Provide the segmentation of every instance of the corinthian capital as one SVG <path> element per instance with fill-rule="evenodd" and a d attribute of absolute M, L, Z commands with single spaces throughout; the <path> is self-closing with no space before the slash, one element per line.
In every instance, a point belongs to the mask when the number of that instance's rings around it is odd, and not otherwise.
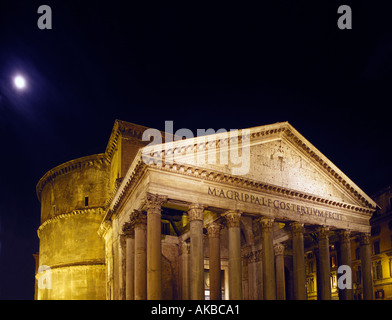
<path fill-rule="evenodd" d="M 350 242 L 351 231 L 349 230 L 340 230 L 338 233 L 340 242 L 342 243 L 346 243 Z"/>
<path fill-rule="evenodd" d="M 190 243 L 186 242 L 187 241 L 182 241 L 180 244 L 180 251 L 181 255 L 185 254 L 189 254 L 190 252 Z"/>
<path fill-rule="evenodd" d="M 225 216 L 227 223 L 228 228 L 231 228 L 240 227 L 240 224 L 241 212 L 238 211 L 240 210 L 230 210 L 225 213 Z"/>
<path fill-rule="evenodd" d="M 145 213 L 141 211 L 135 209 L 130 219 L 132 224 L 134 225 L 134 228 L 146 228 L 147 222 L 147 217 Z"/>
<path fill-rule="evenodd" d="M 296 222 L 294 222 L 290 224 L 291 229 L 293 236 L 303 234 L 304 232 L 304 224 L 302 223 Z"/>
<path fill-rule="evenodd" d="M 199 220 L 203 220 L 204 218 L 204 206 L 199 204 L 191 204 L 188 211 L 189 219 L 190 221 Z"/>
<path fill-rule="evenodd" d="M 273 228 L 273 226 L 274 220 L 272 219 L 263 217 L 256 220 L 260 223 L 261 227 L 261 230 L 264 232 L 271 232 Z"/>
<path fill-rule="evenodd" d="M 318 240 L 325 239 L 327 239 L 329 236 L 329 231 L 330 231 L 329 227 L 322 226 L 322 227 L 317 228 L 317 232 Z"/>
<path fill-rule="evenodd" d="M 211 222 L 213 223 L 208 224 L 206 228 L 207 230 L 208 236 L 212 238 L 216 238 L 220 236 L 220 230 L 222 229 L 222 225 L 220 223 L 216 222 Z"/>
<path fill-rule="evenodd" d="M 280 243 L 279 243 L 275 245 L 274 246 L 274 251 L 275 255 L 282 255 L 284 254 L 284 250 L 285 248 L 284 244 Z"/>
<path fill-rule="evenodd" d="M 122 227 L 122 234 L 126 237 L 133 237 L 134 235 L 134 224 L 131 222 L 126 222 Z"/>
<path fill-rule="evenodd" d="M 165 196 L 160 195 L 147 192 L 146 199 L 147 210 L 150 212 L 160 213 L 161 211 L 162 204 L 167 201 L 167 197 Z"/>
<path fill-rule="evenodd" d="M 360 240 L 360 245 L 369 245 L 370 243 L 370 233 L 361 233 L 359 238 Z"/>

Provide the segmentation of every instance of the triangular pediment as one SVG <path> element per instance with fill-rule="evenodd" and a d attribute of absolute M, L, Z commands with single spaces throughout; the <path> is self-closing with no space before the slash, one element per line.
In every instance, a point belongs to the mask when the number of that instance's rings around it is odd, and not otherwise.
<path fill-rule="evenodd" d="M 164 162 L 169 163 L 174 156 L 174 162 L 185 164 L 227 175 L 237 175 L 241 179 L 254 181 L 302 194 L 314 196 L 339 203 L 372 208 L 376 207 L 375 202 L 368 196 L 338 168 L 287 122 L 239 130 L 237 134 L 237 141 L 234 134 L 219 133 L 207 136 L 175 141 L 170 144 L 162 144 L 164 151 L 158 154 L 164 154 Z M 249 168 L 238 175 L 238 168 L 242 166 L 241 161 L 246 161 L 246 152 L 242 153 L 241 146 L 244 142 L 248 143 L 249 149 L 248 160 Z M 209 156 L 203 157 L 211 150 L 216 153 L 216 162 L 211 162 Z M 238 147 L 237 153 L 232 151 L 233 147 Z M 238 159 L 234 158 L 238 153 Z M 201 163 L 198 159 L 204 159 Z"/>
<path fill-rule="evenodd" d="M 338 202 L 349 203 L 355 205 L 361 205 L 361 203 L 341 186 L 330 173 L 319 166 L 312 158 L 301 152 L 294 146 L 283 139 L 279 139 L 274 141 L 252 145 L 250 149 L 250 166 L 249 173 L 244 176 L 250 179 L 277 186 L 290 190 L 294 190 L 305 194 L 314 195 L 324 199 L 332 200 Z"/>

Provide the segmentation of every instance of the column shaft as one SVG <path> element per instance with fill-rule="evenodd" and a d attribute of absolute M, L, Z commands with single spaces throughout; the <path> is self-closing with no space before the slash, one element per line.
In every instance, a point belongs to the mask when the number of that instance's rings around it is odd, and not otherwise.
<path fill-rule="evenodd" d="M 226 215 L 227 224 L 228 228 L 229 264 L 229 300 L 238 300 L 242 299 L 242 267 L 241 254 L 240 231 L 240 220 L 241 214 L 237 211 L 229 211 Z"/>
<path fill-rule="evenodd" d="M 361 263 L 363 290 L 363 296 L 364 300 L 374 300 L 373 293 L 373 283 L 371 266 L 371 262 L 370 239 L 370 234 L 362 234 L 360 237 L 360 253 Z"/>
<path fill-rule="evenodd" d="M 135 242 L 134 235 L 133 237 L 129 237 L 127 238 L 126 249 L 126 300 L 134 300 L 135 296 L 135 283 L 134 285 L 135 277 L 134 279 L 135 273 Z"/>
<path fill-rule="evenodd" d="M 220 276 L 221 271 L 220 252 L 220 235 L 221 225 L 218 223 L 212 223 L 207 226 L 209 245 L 209 264 L 210 270 L 209 268 L 210 282 L 210 300 L 221 300 L 221 274 Z"/>
<path fill-rule="evenodd" d="M 304 245 L 303 234 L 304 230 L 303 225 L 297 222 L 291 224 L 292 233 L 293 261 L 293 274 L 294 296 L 294 300 L 306 300 L 306 286 L 305 273 L 304 250 Z"/>
<path fill-rule="evenodd" d="M 183 241 L 180 248 L 181 252 L 180 262 L 181 264 L 181 296 L 182 300 L 189 300 L 190 298 L 190 244 L 184 241 Z"/>
<path fill-rule="evenodd" d="M 321 227 L 318 231 L 318 257 L 317 266 L 319 269 L 319 274 L 318 272 L 319 277 L 317 280 L 319 283 L 318 300 L 331 300 L 331 291 L 330 268 L 330 264 L 329 241 L 329 228 Z"/>
<path fill-rule="evenodd" d="M 166 201 L 166 198 L 155 194 L 148 193 L 146 198 L 147 206 L 147 300 L 160 300 L 162 297 L 162 285 L 161 262 L 161 206 L 164 201 Z"/>
<path fill-rule="evenodd" d="M 126 300 L 126 247 L 127 237 L 123 234 L 120 235 L 119 244 L 119 260 L 120 258 L 119 266 L 120 270 L 119 275 L 119 300 Z"/>
<path fill-rule="evenodd" d="M 139 211 L 135 216 L 135 265 L 135 279 L 134 283 L 135 289 L 135 300 L 147 300 L 147 276 L 146 272 L 147 268 L 147 260 L 146 247 L 147 243 L 146 238 L 146 218 L 144 214 Z"/>
<path fill-rule="evenodd" d="M 134 300 L 134 281 L 135 267 L 134 269 L 135 263 L 135 251 L 134 228 L 134 223 L 126 222 L 123 227 L 123 233 L 125 237 L 125 295 L 125 300 Z"/>
<path fill-rule="evenodd" d="M 339 240 L 338 253 L 339 255 L 338 260 L 339 266 L 346 265 L 352 270 L 351 252 L 350 231 L 346 230 L 342 230 L 339 234 Z M 339 299 L 344 300 L 353 300 L 353 290 L 348 288 L 343 289 L 339 289 Z M 347 281 L 352 285 L 352 271 L 347 276 L 351 277 Z"/>
<path fill-rule="evenodd" d="M 285 292 L 285 281 L 284 260 L 284 245 L 282 244 L 278 244 L 274 246 L 275 256 L 275 265 L 276 287 L 276 299 L 279 300 L 285 300 L 286 297 Z"/>
<path fill-rule="evenodd" d="M 190 298 L 193 300 L 204 300 L 204 262 L 203 239 L 203 221 L 204 209 L 202 205 L 194 204 L 190 206 L 188 213 L 189 214 L 190 228 L 190 255 L 191 273 Z"/>
<path fill-rule="evenodd" d="M 273 241 L 272 228 L 273 230 L 273 219 L 262 218 L 259 220 L 261 224 L 262 248 L 262 264 L 263 280 L 264 300 L 275 300 L 276 298 L 275 272 Z"/>

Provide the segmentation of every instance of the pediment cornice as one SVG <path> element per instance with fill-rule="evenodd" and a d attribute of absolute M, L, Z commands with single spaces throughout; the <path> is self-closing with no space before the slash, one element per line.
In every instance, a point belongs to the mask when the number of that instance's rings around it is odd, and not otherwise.
<path fill-rule="evenodd" d="M 373 213 L 374 209 L 370 207 L 364 207 L 348 203 L 333 200 L 321 197 L 320 196 L 294 190 L 275 185 L 269 184 L 238 176 L 234 176 L 217 171 L 191 166 L 172 164 L 161 166 L 154 164 L 150 164 L 149 167 L 153 167 L 163 171 L 168 171 L 198 178 L 208 181 L 226 184 L 229 187 L 239 187 L 249 189 L 249 191 L 256 191 L 278 196 L 284 196 L 293 199 L 310 201 L 319 204 L 341 208 L 369 214 Z"/>
<path fill-rule="evenodd" d="M 363 206 L 332 200 L 315 195 L 275 185 L 265 183 L 240 176 L 231 175 L 218 171 L 191 165 L 171 163 L 157 163 L 152 156 L 147 164 L 142 161 L 140 156 L 138 162 L 134 162 L 127 175 L 119 187 L 117 192 L 109 206 L 109 208 L 115 212 L 121 204 L 126 194 L 131 190 L 133 186 L 137 184 L 139 178 L 149 169 L 163 171 L 192 177 L 207 181 L 224 184 L 231 188 L 236 187 L 244 188 L 253 191 L 265 193 L 274 196 L 283 196 L 295 200 L 300 200 L 310 202 L 320 205 L 324 205 L 337 208 L 344 209 L 359 213 L 371 215 L 375 209 L 369 205 Z"/>
<path fill-rule="evenodd" d="M 250 145 L 267 140 L 281 139 L 296 147 L 301 153 L 309 159 L 330 179 L 350 196 L 357 203 L 375 210 L 377 204 L 368 196 L 352 181 L 326 157 L 293 127 L 287 122 L 283 122 L 257 127 L 249 128 L 247 132 L 246 138 L 250 140 Z M 215 139 L 210 140 L 205 138 L 209 136 L 198 137 L 157 145 L 149 147 L 151 159 L 155 159 L 178 154 L 185 157 L 192 154 L 196 149 L 199 153 L 208 149 L 212 142 L 216 148 L 227 146 L 230 140 L 237 139 L 241 143 L 243 135 L 243 130 L 239 129 L 237 135 L 230 133 L 230 137 L 225 133 L 218 133 L 214 135 Z"/>
<path fill-rule="evenodd" d="M 334 183 L 338 185 L 360 203 L 365 206 L 376 210 L 377 204 L 350 179 L 327 158 L 305 138 L 294 129 L 291 125 L 287 123 L 287 128 L 283 132 L 282 139 L 288 141 L 294 145 L 317 165 Z"/>

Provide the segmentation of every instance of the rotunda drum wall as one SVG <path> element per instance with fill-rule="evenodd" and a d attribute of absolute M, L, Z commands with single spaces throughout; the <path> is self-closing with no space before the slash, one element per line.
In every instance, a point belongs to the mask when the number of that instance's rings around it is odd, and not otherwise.
<path fill-rule="evenodd" d="M 81 213 L 62 218 L 46 225 L 40 233 L 40 264 L 51 266 L 65 265 L 77 263 L 98 263 L 104 261 L 105 255 L 104 241 L 97 233 L 102 218 L 102 214 L 92 211 L 91 212 Z"/>
<path fill-rule="evenodd" d="M 108 169 L 106 165 L 95 165 L 77 169 L 72 171 L 58 176 L 52 180 L 46 183 L 41 193 L 41 222 L 55 216 L 76 210 L 88 207 L 98 207 L 103 206 L 108 197 L 109 191 L 109 186 Z"/>

